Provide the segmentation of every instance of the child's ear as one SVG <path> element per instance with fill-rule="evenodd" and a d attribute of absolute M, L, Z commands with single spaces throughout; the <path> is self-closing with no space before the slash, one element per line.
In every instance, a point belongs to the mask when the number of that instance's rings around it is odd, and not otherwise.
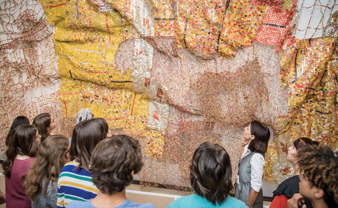
<path fill-rule="evenodd" d="M 134 174 L 134 169 L 131 173 L 132 177 Z"/>
<path fill-rule="evenodd" d="M 323 189 L 319 188 L 316 187 L 315 193 L 315 197 L 318 199 L 322 198 L 324 196 L 324 192 Z"/>
<path fill-rule="evenodd" d="M 255 139 L 255 136 L 253 135 L 252 134 L 250 139 L 253 140 Z"/>

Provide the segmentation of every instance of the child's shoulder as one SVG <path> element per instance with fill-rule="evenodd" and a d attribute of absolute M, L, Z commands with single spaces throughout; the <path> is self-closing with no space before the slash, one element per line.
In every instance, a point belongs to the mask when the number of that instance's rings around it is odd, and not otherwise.
<path fill-rule="evenodd" d="M 96 208 L 91 204 L 91 200 L 85 202 L 73 200 L 74 201 L 72 201 L 65 207 L 68 208 L 79 208 L 77 207 L 86 208 Z"/>
<path fill-rule="evenodd" d="M 226 201 L 225 201 L 227 206 L 230 205 L 240 208 L 243 208 L 241 207 L 245 208 L 247 207 L 245 203 L 238 199 L 230 196 L 229 195 L 226 199 Z"/>
<path fill-rule="evenodd" d="M 144 204 L 138 204 L 133 202 L 128 199 L 127 199 L 126 203 L 125 203 L 120 207 L 123 208 L 121 207 L 125 208 L 129 207 L 136 208 L 155 208 L 155 206 L 154 205 L 150 203 Z"/>

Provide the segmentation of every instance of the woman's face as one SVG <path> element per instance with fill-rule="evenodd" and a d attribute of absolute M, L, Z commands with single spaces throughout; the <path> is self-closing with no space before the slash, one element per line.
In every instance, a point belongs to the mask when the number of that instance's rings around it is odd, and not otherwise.
<path fill-rule="evenodd" d="M 311 184 L 311 182 L 303 175 L 305 174 L 300 174 L 299 176 L 300 180 L 299 185 L 299 191 L 301 195 L 311 200 L 313 197 L 314 199 L 315 193 L 317 188 Z"/>
<path fill-rule="evenodd" d="M 254 138 L 253 134 L 252 136 L 251 133 L 251 124 L 248 125 L 250 126 L 245 127 L 243 135 L 243 138 L 246 140 L 253 140 Z"/>
<path fill-rule="evenodd" d="M 36 142 L 38 146 L 41 142 L 41 136 L 36 129 Z"/>
<path fill-rule="evenodd" d="M 51 117 L 51 123 L 48 130 L 50 131 L 56 128 L 57 127 L 57 123 L 55 118 L 52 116 Z"/>
<path fill-rule="evenodd" d="M 297 161 L 297 150 L 295 146 L 294 145 L 290 147 L 289 146 L 287 157 L 287 159 L 290 163 L 295 164 Z"/>

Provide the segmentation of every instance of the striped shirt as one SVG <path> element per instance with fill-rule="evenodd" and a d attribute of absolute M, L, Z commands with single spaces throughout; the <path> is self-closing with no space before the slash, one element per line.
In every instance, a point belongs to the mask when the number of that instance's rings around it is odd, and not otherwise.
<path fill-rule="evenodd" d="M 58 185 L 57 208 L 63 208 L 67 206 L 67 204 L 74 200 L 81 201 L 87 201 L 96 197 L 98 190 L 92 181 L 92 175 L 85 170 L 85 169 L 81 167 L 77 169 L 79 163 L 74 161 L 66 163 L 62 170 L 58 180 Z"/>

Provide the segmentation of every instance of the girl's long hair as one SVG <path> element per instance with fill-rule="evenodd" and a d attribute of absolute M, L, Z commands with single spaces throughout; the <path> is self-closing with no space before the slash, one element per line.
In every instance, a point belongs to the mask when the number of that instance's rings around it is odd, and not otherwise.
<path fill-rule="evenodd" d="M 63 167 L 65 163 L 62 159 L 63 155 L 67 154 L 68 149 L 69 145 L 69 139 L 62 135 L 53 135 L 48 137 L 40 144 L 39 149 L 35 158 L 26 176 L 24 183 L 25 190 L 27 195 L 31 200 L 35 200 L 38 195 L 42 193 L 46 196 L 47 192 L 48 185 L 50 181 L 57 181 Z"/>
<path fill-rule="evenodd" d="M 12 124 L 10 128 L 10 130 L 7 136 L 5 141 L 5 145 L 8 146 L 9 140 L 13 135 L 14 131 L 14 129 L 18 126 L 22 125 L 23 124 L 30 124 L 29 119 L 27 117 L 23 116 L 20 116 L 16 117 Z"/>
<path fill-rule="evenodd" d="M 33 125 L 23 124 L 14 129 L 14 130 L 12 138 L 9 139 L 8 146 L 7 150 L 5 151 L 6 159 L 2 164 L 2 165 L 4 172 L 3 172 L 6 178 L 10 178 L 14 160 L 17 155 L 25 155 L 30 157 L 34 157 L 35 156 L 37 147 L 36 142 L 36 129 Z"/>
<path fill-rule="evenodd" d="M 95 118 L 88 120 L 84 121 L 77 124 L 73 131 L 70 150 L 70 154 L 71 160 L 76 160 L 79 164 L 77 168 L 83 167 L 86 171 L 90 172 L 89 165 L 92 153 L 97 144 L 101 141 L 106 138 L 108 131 L 108 125 L 106 121 L 102 118 Z"/>
<path fill-rule="evenodd" d="M 51 122 L 51 115 L 48 113 L 42 113 L 35 117 L 32 124 L 36 127 L 38 131 L 41 136 L 41 142 L 43 142 L 50 134 L 48 130 L 46 129 L 50 126 Z"/>

